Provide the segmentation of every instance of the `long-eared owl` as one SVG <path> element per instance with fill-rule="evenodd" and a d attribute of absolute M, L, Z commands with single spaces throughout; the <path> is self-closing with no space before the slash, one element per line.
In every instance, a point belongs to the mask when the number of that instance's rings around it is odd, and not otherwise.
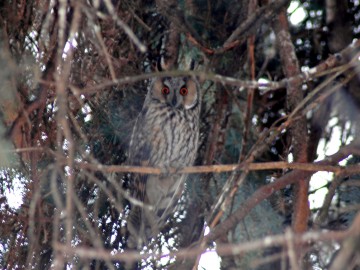
<path fill-rule="evenodd" d="M 135 248 L 146 242 L 158 233 L 168 217 L 175 212 L 176 204 L 182 194 L 186 175 L 180 174 L 170 174 L 168 168 L 178 169 L 193 165 L 197 153 L 199 136 L 199 120 L 201 101 L 200 87 L 195 79 L 188 77 L 166 77 L 164 78 L 155 78 L 150 85 L 143 107 L 134 126 L 129 149 L 128 164 L 136 166 L 149 166 L 161 168 L 164 173 L 156 175 L 135 174 L 131 176 L 130 183 L 133 197 L 139 201 L 143 202 L 143 205 L 133 205 L 128 220 L 128 228 L 130 233 L 129 244 Z"/>

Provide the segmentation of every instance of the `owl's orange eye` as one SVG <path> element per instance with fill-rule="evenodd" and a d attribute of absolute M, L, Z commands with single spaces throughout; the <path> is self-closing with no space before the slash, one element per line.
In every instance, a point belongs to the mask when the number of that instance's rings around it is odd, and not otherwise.
<path fill-rule="evenodd" d="M 163 95 L 167 95 L 171 92 L 170 91 L 168 87 L 163 87 L 161 91 L 161 92 Z"/>
<path fill-rule="evenodd" d="M 182 96 L 186 96 L 188 93 L 188 89 L 184 87 L 180 89 L 180 93 Z"/>

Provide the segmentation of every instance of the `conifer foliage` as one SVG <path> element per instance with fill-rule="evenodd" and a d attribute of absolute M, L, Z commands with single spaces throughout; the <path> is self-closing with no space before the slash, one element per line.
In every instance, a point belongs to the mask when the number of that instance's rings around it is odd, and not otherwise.
<path fill-rule="evenodd" d="M 153 1 L 133 0 L 3 0 L 0 4 L 0 269 L 198 269 L 202 253 L 209 249 L 216 250 L 221 269 L 358 269 L 360 265 L 360 181 L 360 123 L 359 30 L 360 4 L 354 0 L 320 0 L 316 1 L 220 0 Z M 139 250 L 129 249 L 127 219 L 134 199 L 131 195 L 130 173 L 161 174 L 158 168 L 125 166 L 130 137 L 137 116 L 142 107 L 149 83 L 156 76 L 185 76 L 194 76 L 201 85 L 202 100 L 200 142 L 195 166 L 182 169 L 188 176 L 184 193 L 178 203 L 178 210 L 167 222 L 157 236 Z"/>

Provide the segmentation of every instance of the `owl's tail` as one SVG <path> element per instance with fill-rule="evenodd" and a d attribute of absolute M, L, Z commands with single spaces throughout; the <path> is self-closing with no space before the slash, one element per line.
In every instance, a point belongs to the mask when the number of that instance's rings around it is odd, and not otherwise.
<path fill-rule="evenodd" d="M 130 234 L 129 241 L 131 237 L 131 244 L 133 248 L 137 247 L 138 248 L 146 244 L 159 233 L 165 224 L 168 218 L 176 212 L 178 201 L 180 198 L 184 189 L 185 176 L 181 175 L 174 175 L 170 177 L 150 177 L 147 179 L 145 196 L 143 205 L 133 207 L 128 219 L 128 229 Z M 172 182 L 172 186 L 168 184 Z"/>

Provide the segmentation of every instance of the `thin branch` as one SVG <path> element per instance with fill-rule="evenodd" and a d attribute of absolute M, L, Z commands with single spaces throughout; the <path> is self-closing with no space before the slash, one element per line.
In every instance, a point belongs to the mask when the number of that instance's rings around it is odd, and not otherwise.
<path fill-rule="evenodd" d="M 79 213 L 82 218 L 82 222 L 84 222 L 86 229 L 84 233 L 89 234 L 88 236 L 91 240 L 95 247 L 100 249 L 104 248 L 104 247 L 99 231 L 95 231 L 96 228 L 97 230 L 97 226 L 93 227 L 90 221 L 89 220 L 88 213 L 85 211 L 86 209 L 76 195 L 74 195 L 73 200 L 74 200 L 74 204 Z M 110 269 L 115 269 L 114 267 L 109 260 L 105 260 L 106 266 Z"/>
<path fill-rule="evenodd" d="M 343 180 L 344 175 L 342 174 L 338 174 L 332 181 L 329 188 L 324 200 L 323 204 L 314 222 L 314 223 L 316 227 L 320 227 L 323 222 L 325 221 L 328 216 L 328 211 L 330 207 L 333 197 L 335 194 L 336 190 Z"/>
<path fill-rule="evenodd" d="M 119 18 L 115 12 L 114 6 L 110 0 L 104 0 L 106 7 L 116 23 L 117 23 L 118 26 L 121 27 L 126 34 L 129 38 L 137 47 L 140 51 L 140 52 L 145 53 L 147 52 L 147 48 L 139 39 L 134 33 L 128 25 Z"/>
<path fill-rule="evenodd" d="M 99 42 L 102 49 L 102 51 L 108 64 L 110 73 L 112 80 L 116 80 L 116 75 L 114 67 L 111 60 L 111 57 L 107 49 L 104 41 L 100 30 L 100 26 L 94 23 L 94 31 L 97 38 Z"/>
<path fill-rule="evenodd" d="M 298 263 L 298 262 L 295 249 L 296 248 L 294 242 L 294 235 L 290 228 L 288 228 L 285 232 L 285 236 L 287 248 L 288 256 L 292 270 L 300 270 Z"/>
<path fill-rule="evenodd" d="M 348 176 L 356 174 L 360 172 L 360 164 L 342 166 L 338 165 L 330 165 L 322 164 L 318 162 L 314 163 L 299 163 L 295 162 L 291 163 L 281 161 L 279 162 L 267 162 L 247 163 L 215 165 L 191 166 L 180 169 L 170 168 L 166 172 L 156 167 L 137 166 L 117 165 L 106 165 L 82 162 L 75 162 L 76 167 L 92 171 L 100 171 L 106 173 L 119 173 L 123 172 L 148 174 L 175 173 L 197 174 L 198 173 L 219 173 L 237 171 L 251 171 L 274 170 L 282 169 L 283 170 L 299 170 L 312 172 L 325 171 Z M 44 151 L 47 149 L 41 147 L 33 147 L 29 148 L 15 149 L 6 152 Z M 360 155 L 360 148 L 353 144 L 352 148 L 349 154 Z M 66 159 L 61 160 L 61 156 L 57 156 L 55 152 L 51 151 L 47 152 L 59 158 L 58 162 L 66 163 Z"/>
<path fill-rule="evenodd" d="M 286 5 L 288 4 L 289 0 L 283 0 L 279 1 L 275 1 L 258 9 L 235 29 L 228 39 L 225 41 L 221 47 L 215 49 L 211 48 L 205 46 L 203 40 L 193 31 L 189 31 L 182 26 L 178 26 L 186 35 L 188 40 L 197 47 L 204 52 L 211 55 L 214 54 L 222 54 L 227 51 L 243 44 L 250 35 L 254 34 L 254 31 L 258 29 L 261 24 L 269 22 L 273 17 L 277 15 L 278 11 Z"/>
<path fill-rule="evenodd" d="M 347 269 L 347 267 L 352 260 L 359 260 L 359 250 L 360 246 L 359 242 L 360 238 L 360 213 L 358 213 L 353 222 L 351 228 L 353 232 L 349 236 L 343 243 L 342 247 L 336 255 L 336 256 L 331 265 L 330 270 L 345 269 Z M 353 269 L 353 267 L 352 267 L 348 269 Z"/>
<path fill-rule="evenodd" d="M 265 22 L 269 22 L 273 17 L 277 15 L 280 10 L 289 3 L 289 0 L 283 0 L 279 1 L 274 1 L 269 4 L 259 8 L 253 12 L 251 16 L 240 25 L 239 25 L 225 42 L 221 48 L 215 50 L 215 53 L 220 53 L 230 47 L 230 49 L 242 41 L 238 38 L 244 39 L 248 36 L 252 34 L 250 29 L 258 29 L 258 25 Z M 248 35 L 244 35 L 245 32 Z"/>
<path fill-rule="evenodd" d="M 238 209 L 230 216 L 226 219 L 205 237 L 204 240 L 205 242 L 210 243 L 236 226 L 254 207 L 272 195 L 274 192 L 283 188 L 290 184 L 293 184 L 301 180 L 311 176 L 314 172 L 299 170 L 294 170 L 284 175 L 275 181 L 271 183 L 261 187 L 254 192 L 252 196 L 242 203 L 242 207 Z M 320 165 L 328 165 L 335 164 L 348 156 L 353 153 L 353 148 L 359 147 L 353 144 L 349 144 L 349 145 L 342 147 L 338 152 L 324 160 L 314 163 Z"/>
<path fill-rule="evenodd" d="M 95 171 L 100 171 L 108 173 L 123 172 L 150 174 L 175 173 L 179 174 L 182 173 L 188 174 L 205 173 L 217 173 L 237 171 L 256 171 L 280 169 L 286 170 L 287 169 L 293 169 L 312 172 L 324 171 L 338 173 L 340 173 L 347 168 L 343 166 L 326 165 L 315 163 L 299 163 L 277 162 L 251 163 L 230 164 L 220 165 L 189 166 L 179 170 L 179 169 L 170 168 L 166 171 L 159 169 L 161 168 L 150 167 L 119 165 L 108 165 L 94 164 L 82 162 L 77 162 L 76 165 L 79 168 Z M 353 174 L 360 172 L 360 168 L 357 168 L 352 171 Z"/>
<path fill-rule="evenodd" d="M 56 84 L 56 91 L 58 107 L 59 108 L 56 116 L 57 128 L 57 149 L 58 155 L 66 155 L 64 152 L 64 142 L 67 141 L 67 149 L 68 151 L 66 161 L 67 159 L 66 165 L 68 172 L 65 177 L 66 177 L 65 219 L 65 225 L 66 245 L 70 247 L 73 239 L 73 231 L 74 219 L 73 221 L 74 209 L 73 198 L 75 193 L 74 184 L 75 179 L 74 170 L 75 144 L 67 116 L 68 110 L 68 102 L 66 89 L 68 85 L 68 78 L 70 77 L 71 63 L 73 56 L 73 50 L 71 49 L 66 53 L 66 57 L 63 57 L 66 42 L 74 39 L 79 28 L 79 24 L 81 17 L 80 6 L 75 4 L 71 22 L 69 36 L 67 36 L 66 25 L 67 27 L 67 20 L 68 4 L 66 0 L 59 0 L 59 15 L 58 19 L 59 31 L 58 30 L 59 45 L 57 48 L 57 72 L 55 76 Z M 62 256 L 59 257 L 58 267 L 60 270 L 64 262 Z M 60 230 L 60 228 L 54 227 L 54 230 Z"/>
<path fill-rule="evenodd" d="M 261 82 L 249 80 L 242 80 L 235 78 L 202 71 L 185 71 L 179 70 L 150 73 L 128 76 L 111 81 L 104 82 L 97 85 L 88 87 L 81 89 L 74 87 L 72 88 L 77 89 L 78 94 L 89 94 L 97 92 L 99 90 L 116 85 L 123 85 L 136 83 L 136 82 L 149 79 L 156 77 L 178 76 L 196 76 L 204 80 L 208 80 L 226 85 L 236 86 L 241 89 L 246 88 L 259 89 L 259 91 L 266 91 L 286 88 L 288 84 L 301 83 L 305 83 L 317 78 L 326 75 L 325 71 L 333 73 L 339 71 L 335 68 L 347 62 L 344 60 L 346 55 L 352 54 L 358 51 L 360 47 L 360 40 L 357 40 L 339 53 L 331 56 L 323 62 L 316 66 L 302 72 L 295 76 L 283 79 L 277 82 L 273 81 L 265 82 Z M 52 85 L 52 82 L 40 81 L 42 83 L 48 85 Z"/>
<path fill-rule="evenodd" d="M 173 252 L 156 254 L 152 253 L 141 253 L 134 251 L 130 251 L 114 253 L 113 251 L 97 248 L 69 247 L 59 243 L 54 243 L 54 249 L 69 256 L 77 256 L 83 259 L 116 260 L 131 262 L 149 258 L 160 259 L 162 258 L 175 257 L 179 259 L 197 256 L 205 251 L 197 247 L 182 249 Z M 288 236 L 282 234 L 280 235 L 267 236 L 261 239 L 253 241 L 236 244 L 230 244 L 218 245 L 216 248 L 216 252 L 221 256 L 241 254 L 252 251 L 272 247 L 288 245 Z M 359 232 L 360 224 L 360 214 L 358 214 L 350 228 L 343 231 L 315 231 L 292 235 L 292 240 L 294 244 L 307 243 L 317 243 L 321 241 L 326 242 L 340 241 Z"/>

